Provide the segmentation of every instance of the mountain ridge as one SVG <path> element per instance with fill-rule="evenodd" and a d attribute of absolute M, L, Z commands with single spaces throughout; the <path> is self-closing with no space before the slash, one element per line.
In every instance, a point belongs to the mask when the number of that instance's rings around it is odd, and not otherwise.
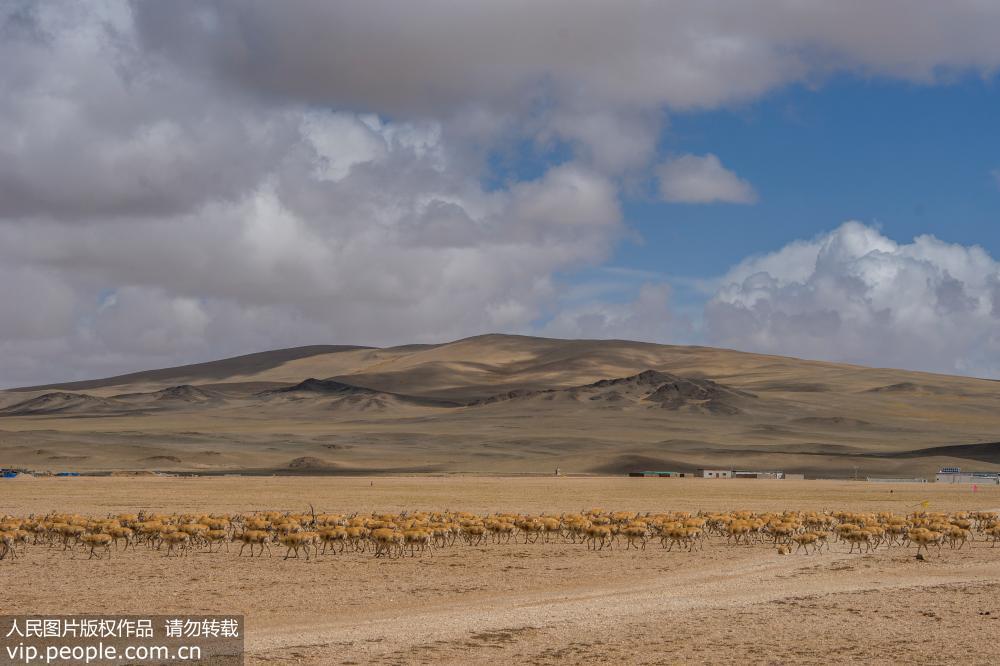
<path fill-rule="evenodd" d="M 962 464 L 964 455 L 984 466 L 992 461 L 977 445 L 997 441 L 1000 430 L 1000 383 L 989 380 L 807 360 L 718 349 L 615 340 L 565 340 L 492 334 L 442 344 L 387 347 L 315 345 L 94 380 L 0 391 L 0 454 L 7 463 L 35 468 L 55 457 L 87 470 L 148 469 L 168 461 L 174 470 L 219 473 L 244 470 L 288 470 L 289 461 L 310 457 L 330 462 L 323 470 L 407 470 L 517 472 L 557 467 L 584 472 L 608 471 L 631 461 L 656 460 L 678 466 L 756 466 L 852 477 L 855 466 L 875 474 L 928 474 L 937 466 Z"/>

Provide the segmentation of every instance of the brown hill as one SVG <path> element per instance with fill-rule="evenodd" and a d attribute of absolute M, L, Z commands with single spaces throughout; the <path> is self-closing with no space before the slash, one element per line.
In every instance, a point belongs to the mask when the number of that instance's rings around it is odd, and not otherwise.
<path fill-rule="evenodd" d="M 472 403 L 479 405 L 518 400 L 587 402 L 591 404 L 622 409 L 633 407 L 654 408 L 723 414 L 740 414 L 747 398 L 757 398 L 754 394 L 734 389 L 707 379 L 678 377 L 674 375 L 654 370 L 647 370 L 629 377 L 600 380 L 586 385 L 566 389 L 528 390 L 515 390 Z"/>
<path fill-rule="evenodd" d="M 980 448 L 1000 436 L 1000 382 L 812 361 L 700 347 L 685 347 L 625 341 L 562 340 L 490 334 L 439 345 L 411 345 L 389 348 L 319 346 L 277 351 L 72 384 L 0 392 L 0 456 L 7 464 L 46 469 L 46 455 L 69 456 L 81 470 L 150 469 L 152 457 L 178 457 L 177 469 L 212 471 L 287 469 L 289 459 L 317 458 L 340 470 L 540 471 L 559 467 L 568 471 L 617 471 L 645 460 L 675 467 L 720 466 L 784 468 L 834 476 L 861 474 L 926 475 L 942 464 L 988 467 L 993 459 Z"/>
<path fill-rule="evenodd" d="M 313 378 L 308 378 L 297 384 L 264 391 L 256 395 L 266 399 L 280 399 L 297 400 L 310 399 L 320 396 L 342 396 L 377 395 L 378 391 L 333 380 L 321 380 Z"/>
<path fill-rule="evenodd" d="M 426 398 L 409 396 L 376 390 L 331 379 L 308 378 L 297 384 L 263 391 L 254 396 L 270 404 L 279 403 L 318 407 L 340 411 L 379 411 L 412 407 L 431 407 L 436 406 L 455 407 L 459 404 Z M 261 409 L 266 409 L 267 405 L 261 405 Z"/>
<path fill-rule="evenodd" d="M 121 411 L 128 407 L 111 399 L 100 398 L 85 394 L 58 391 L 47 393 L 12 404 L 0 410 L 0 416 L 12 417 L 23 416 L 48 416 L 57 415 L 82 417 Z"/>
<path fill-rule="evenodd" d="M 149 406 L 190 405 L 199 405 L 220 402 L 224 397 L 216 391 L 208 390 L 190 385 L 178 385 L 155 391 L 123 394 L 112 396 L 116 401 Z"/>

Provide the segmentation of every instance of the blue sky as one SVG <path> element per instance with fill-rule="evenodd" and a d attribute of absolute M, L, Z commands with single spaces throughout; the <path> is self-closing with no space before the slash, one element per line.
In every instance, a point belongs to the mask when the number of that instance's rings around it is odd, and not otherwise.
<path fill-rule="evenodd" d="M 674 286 L 679 304 L 696 309 L 710 296 L 697 289 L 697 281 L 717 277 L 749 255 L 768 253 L 798 239 L 806 239 L 828 232 L 851 219 L 877 227 L 887 236 L 903 243 L 925 233 L 961 245 L 980 245 L 995 258 L 1000 256 L 1000 179 L 992 173 L 1000 162 L 1000 90 L 997 79 L 968 76 L 951 84 L 930 86 L 879 78 L 841 76 L 814 87 L 794 85 L 733 108 L 672 114 L 658 146 L 659 155 L 713 153 L 757 190 L 759 200 L 751 205 L 725 203 L 695 204 L 661 202 L 649 188 L 626 198 L 623 208 L 629 227 L 638 234 L 619 243 L 606 266 L 627 270 L 588 269 L 565 278 L 573 284 L 614 283 L 620 287 L 608 293 L 619 299 L 627 299 L 635 285 L 658 274 Z"/>
<path fill-rule="evenodd" d="M 1000 257 L 1000 184 L 990 172 L 1000 165 L 1000 89 L 997 81 L 969 77 L 954 85 L 926 86 L 890 81 L 841 77 L 814 90 L 796 85 L 739 108 L 674 115 L 659 147 L 660 153 L 716 153 L 730 169 L 751 182 L 761 198 L 752 206 L 726 204 L 694 205 L 635 200 L 625 204 L 626 219 L 641 233 L 644 244 L 622 243 L 612 260 L 613 264 L 692 277 L 719 275 L 748 254 L 767 252 L 796 239 L 813 236 L 851 219 L 877 225 L 890 237 L 903 241 L 925 233 L 964 245 L 978 244 Z"/>

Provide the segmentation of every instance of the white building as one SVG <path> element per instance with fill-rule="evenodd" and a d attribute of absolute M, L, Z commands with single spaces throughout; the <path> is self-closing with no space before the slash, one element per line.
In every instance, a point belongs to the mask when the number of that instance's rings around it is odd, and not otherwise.
<path fill-rule="evenodd" d="M 695 476 L 701 478 L 724 479 L 768 479 L 772 480 L 793 479 L 801 480 L 805 478 L 803 474 L 788 474 L 779 470 L 759 471 L 743 470 L 721 469 L 709 469 L 699 468 Z"/>
<path fill-rule="evenodd" d="M 697 469 L 697 476 L 704 478 L 709 478 L 728 479 L 733 477 L 733 470 L 705 469 Z"/>

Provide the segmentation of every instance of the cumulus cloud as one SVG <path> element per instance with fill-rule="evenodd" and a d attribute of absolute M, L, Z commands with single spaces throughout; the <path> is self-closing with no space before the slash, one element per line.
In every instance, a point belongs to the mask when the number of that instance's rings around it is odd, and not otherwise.
<path fill-rule="evenodd" d="M 811 241 L 795 242 L 771 254 L 748 259 L 732 269 L 705 309 L 705 326 L 712 343 L 756 351 L 851 362 L 884 367 L 903 367 L 993 377 L 1000 375 L 1000 264 L 979 247 L 951 244 L 925 234 L 903 244 L 889 239 L 875 228 L 852 221 Z"/>
<path fill-rule="evenodd" d="M 385 142 L 373 158 L 356 163 L 331 181 L 329 165 L 314 151 L 302 150 L 303 159 L 236 201 L 211 204 L 190 213 L 142 222 L 118 219 L 79 225 L 40 222 L 29 227 L 0 223 L 0 263 L 22 268 L 13 278 L 29 287 L 18 300 L 2 299 L 3 318 L 8 337 L 28 339 L 41 331 L 66 338 L 72 347 L 107 353 L 113 361 L 161 362 L 332 339 L 387 345 L 404 340 L 439 340 L 487 330 L 524 330 L 553 298 L 552 273 L 603 259 L 622 228 L 615 188 L 601 175 L 572 163 L 554 167 L 534 181 L 520 182 L 506 190 L 485 192 L 474 178 L 438 169 L 434 159 L 401 144 Z M 33 318 L 14 308 L 38 309 Z"/>
<path fill-rule="evenodd" d="M 225 93 L 139 51 L 128 6 L 107 3 L 88 13 L 78 4 L 68 14 L 31 4 L 5 16 L 5 31 L 16 38 L 0 44 L 33 68 L 31 77 L 0 67 L 18 94 L 0 99 L 0 116 L 20 134 L 1 148 L 0 279 L 16 288 L 0 291 L 0 334 L 4 349 L 0 378 L 8 385 L 85 376 L 318 341 L 388 344 L 411 340 L 437 341 L 490 330 L 526 330 L 553 300 L 553 274 L 604 259 L 623 230 L 616 186 L 604 174 L 585 163 L 571 161 L 552 166 L 535 178 L 487 189 L 468 150 L 439 119 L 389 120 L 373 114 L 290 104 L 273 106 Z M 44 350 L 46 357 L 25 361 L 23 356 Z M 91 84 L 102 94 L 87 94 Z"/>
<path fill-rule="evenodd" d="M 740 178 L 733 172 L 725 168 L 714 154 L 709 153 L 703 156 L 691 155 L 682 155 L 666 161 L 658 168 L 659 188 L 661 197 L 667 202 L 701 204 L 718 202 L 748 204 L 757 202 L 757 195 L 751 184 Z"/>
<path fill-rule="evenodd" d="M 778 0 L 746 6 L 729 3 L 472 3 L 377 1 L 368 3 L 109 0 L 94 3 L 13 1 L 0 6 L 0 219 L 0 386 L 78 378 L 297 344 L 328 342 L 382 344 L 451 338 L 494 330 L 530 332 L 539 319 L 585 330 L 657 331 L 636 313 L 663 311 L 656 288 L 637 299 L 635 306 L 593 305 L 602 320 L 557 312 L 559 275 L 604 261 L 626 231 L 619 192 L 628 179 L 647 179 L 666 114 L 750 100 L 775 88 L 844 71 L 932 83 L 954 71 L 992 72 L 1000 63 L 1000 45 L 993 32 L 1000 8 L 988 3 L 807 3 Z M 552 145 L 556 149 L 525 178 L 496 173 L 495 157 L 512 146 Z M 942 280 L 939 298 L 955 313 L 969 310 L 968 284 L 954 271 L 964 290 Z"/>

